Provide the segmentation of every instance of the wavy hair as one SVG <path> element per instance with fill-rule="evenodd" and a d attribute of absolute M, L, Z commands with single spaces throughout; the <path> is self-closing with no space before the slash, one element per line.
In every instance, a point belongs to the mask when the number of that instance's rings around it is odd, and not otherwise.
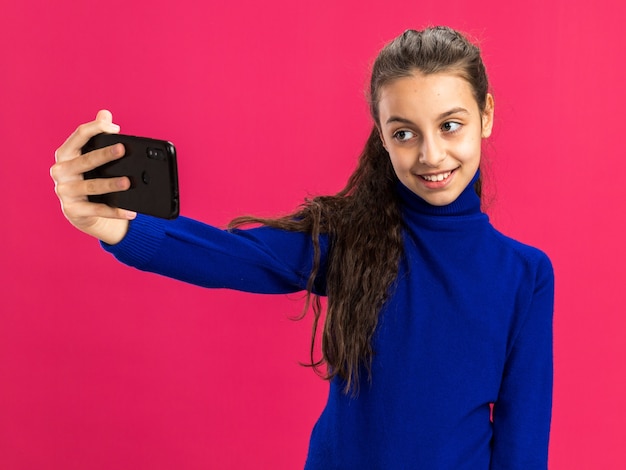
<path fill-rule="evenodd" d="M 385 46 L 373 63 L 368 99 L 374 124 L 358 162 L 357 167 L 342 190 L 336 194 L 309 199 L 294 213 L 273 219 L 245 216 L 234 219 L 230 224 L 230 228 L 252 223 L 293 231 L 310 233 L 314 247 L 313 264 L 306 288 L 306 302 L 301 319 L 312 304 L 314 316 L 310 349 L 310 366 L 328 380 L 338 377 L 345 381 L 344 393 L 357 393 L 365 372 L 370 380 L 374 353 L 372 339 L 378 323 L 379 314 L 393 287 L 403 250 L 403 222 L 395 188 L 397 180 L 388 155 L 380 140 L 378 105 L 381 89 L 393 80 L 410 76 L 417 71 L 426 74 L 445 72 L 457 74 L 469 82 L 480 111 L 484 112 L 488 87 L 488 80 L 479 49 L 458 32 L 440 25 L 419 31 L 408 30 Z M 322 358 L 315 359 L 314 352 L 322 311 L 320 299 L 312 292 L 315 280 L 319 274 L 321 257 L 319 236 L 326 233 L 330 240 L 326 276 L 327 311 L 322 334 Z M 475 189 L 480 196 L 480 181 Z M 321 369 L 326 364 L 326 373 Z"/>

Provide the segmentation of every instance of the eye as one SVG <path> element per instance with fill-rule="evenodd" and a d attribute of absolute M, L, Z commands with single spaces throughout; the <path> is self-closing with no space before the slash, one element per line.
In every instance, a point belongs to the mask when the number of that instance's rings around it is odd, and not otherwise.
<path fill-rule="evenodd" d="M 447 133 L 453 133 L 459 130 L 462 126 L 460 123 L 452 121 L 448 121 L 444 123 L 443 123 L 441 127 L 444 132 Z"/>
<path fill-rule="evenodd" d="M 408 130 L 398 130 L 393 136 L 395 139 L 401 142 L 405 142 L 415 137 L 414 133 Z"/>

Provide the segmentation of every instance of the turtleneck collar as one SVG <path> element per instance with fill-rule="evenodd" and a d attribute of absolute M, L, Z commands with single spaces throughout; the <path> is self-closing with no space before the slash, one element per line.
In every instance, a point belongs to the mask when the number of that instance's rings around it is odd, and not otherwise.
<path fill-rule="evenodd" d="M 403 209 L 408 211 L 417 215 L 432 216 L 468 216 L 481 214 L 480 205 L 480 199 L 474 189 L 474 183 L 478 180 L 480 172 L 478 170 L 474 177 L 457 199 L 448 205 L 440 206 L 431 205 L 419 196 L 414 193 L 398 180 L 397 183 L 397 190 Z"/>

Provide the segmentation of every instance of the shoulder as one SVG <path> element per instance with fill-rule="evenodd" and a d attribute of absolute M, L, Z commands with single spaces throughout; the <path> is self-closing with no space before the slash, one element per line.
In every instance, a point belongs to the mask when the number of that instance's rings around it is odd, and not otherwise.
<path fill-rule="evenodd" d="M 508 263 L 509 270 L 501 273 L 506 279 L 502 279 L 513 296 L 515 314 L 512 320 L 509 347 L 525 347 L 520 345 L 529 344 L 534 348 L 541 349 L 538 344 L 542 343 L 549 348 L 552 329 L 552 323 L 554 312 L 554 274 L 552 262 L 548 256 L 543 250 L 507 236 L 498 231 L 493 230 L 493 244 L 498 246 Z"/>
<path fill-rule="evenodd" d="M 554 269 L 551 261 L 548 255 L 542 250 L 536 247 L 522 242 L 504 234 L 494 228 L 492 232 L 494 245 L 510 263 L 517 265 L 521 276 L 525 281 L 527 288 L 534 290 L 546 288 L 549 290 L 554 290 Z"/>

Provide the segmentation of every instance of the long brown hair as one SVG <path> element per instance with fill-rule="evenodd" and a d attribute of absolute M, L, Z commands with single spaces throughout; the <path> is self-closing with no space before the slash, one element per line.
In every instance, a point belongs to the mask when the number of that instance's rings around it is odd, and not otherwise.
<path fill-rule="evenodd" d="M 379 137 L 378 101 L 382 87 L 396 79 L 409 76 L 416 71 L 426 74 L 445 72 L 457 73 L 469 82 L 481 114 L 485 108 L 488 82 L 479 49 L 458 32 L 446 27 L 433 27 L 420 31 L 408 30 L 388 44 L 381 51 L 373 64 L 369 93 L 370 109 L 374 125 L 359 159 L 357 167 L 344 188 L 337 195 L 316 197 L 308 200 L 294 213 L 274 219 L 245 216 L 234 219 L 228 227 L 237 227 L 244 224 L 257 223 L 286 230 L 310 233 L 314 249 L 313 267 L 308 279 L 305 313 L 313 303 L 314 322 L 310 348 L 310 364 L 318 373 L 325 363 L 328 367 L 324 377 L 330 380 L 337 376 L 345 381 L 344 391 L 357 393 L 364 370 L 371 380 L 371 366 L 374 353 L 372 341 L 381 309 L 389 295 L 397 276 L 399 261 L 403 253 L 403 223 L 395 188 L 397 179 L 387 153 Z M 330 240 L 326 276 L 327 311 L 322 336 L 322 357 L 316 360 L 314 356 L 315 344 L 322 311 L 320 299 L 313 294 L 314 281 L 320 273 L 320 234 L 326 234 Z"/>

